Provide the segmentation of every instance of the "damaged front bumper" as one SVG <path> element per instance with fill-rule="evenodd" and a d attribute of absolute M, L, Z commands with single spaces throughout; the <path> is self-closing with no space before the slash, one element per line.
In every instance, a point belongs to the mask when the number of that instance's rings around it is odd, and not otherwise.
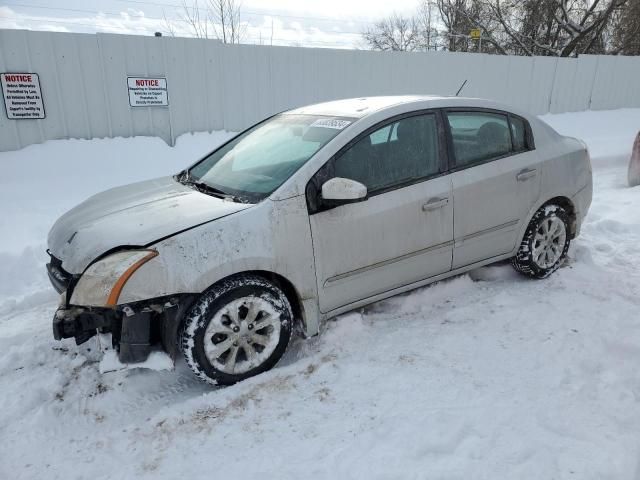
<path fill-rule="evenodd" d="M 174 361 L 177 354 L 177 346 L 178 328 L 186 310 L 191 304 L 193 300 L 191 296 L 182 296 L 178 298 L 162 299 L 114 308 L 101 308 L 66 305 L 64 301 L 53 316 L 53 335 L 56 340 L 72 338 L 80 345 L 99 333 L 106 334 L 110 332 L 114 349 L 117 353 L 118 359 L 122 364 L 132 364 L 146 362 L 154 346 L 160 346 Z"/>
<path fill-rule="evenodd" d="M 115 348 L 117 348 L 119 360 L 123 363 L 138 363 L 146 360 L 151 350 L 152 339 L 151 334 L 151 312 L 143 311 L 127 315 L 124 311 L 109 309 L 90 309 L 79 307 L 66 308 L 62 307 L 56 311 L 53 321 L 53 335 L 56 340 L 61 340 L 65 338 L 75 338 L 77 345 L 82 344 L 98 333 L 111 333 Z"/>
<path fill-rule="evenodd" d="M 76 344 L 80 345 L 95 335 L 98 329 L 105 329 L 111 331 L 112 325 L 116 323 L 116 311 L 96 311 L 79 307 L 66 308 L 61 306 L 57 310 L 53 319 L 53 335 L 56 340 L 60 340 L 68 338 L 75 338 Z"/>

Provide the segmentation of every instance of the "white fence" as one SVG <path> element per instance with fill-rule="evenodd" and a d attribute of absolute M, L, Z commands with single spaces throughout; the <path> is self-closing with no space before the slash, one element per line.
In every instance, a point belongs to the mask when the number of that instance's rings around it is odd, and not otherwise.
<path fill-rule="evenodd" d="M 582 56 L 578 58 L 521 57 L 456 53 L 399 53 L 242 45 L 225 45 L 213 40 L 104 34 L 83 34 L 0 30 L 0 72 L 38 72 L 46 114 L 46 119 L 9 120 L 2 106 L 0 113 L 0 151 L 11 150 L 50 139 L 108 137 L 141 135 L 159 136 L 171 144 L 181 133 L 222 129 L 237 131 L 268 115 L 293 107 L 331 99 L 390 94 L 455 94 L 464 80 L 469 80 L 461 95 L 491 98 L 537 113 L 640 107 L 640 57 L 604 56 Z M 127 76 L 167 77 L 169 107 L 129 107 Z"/>

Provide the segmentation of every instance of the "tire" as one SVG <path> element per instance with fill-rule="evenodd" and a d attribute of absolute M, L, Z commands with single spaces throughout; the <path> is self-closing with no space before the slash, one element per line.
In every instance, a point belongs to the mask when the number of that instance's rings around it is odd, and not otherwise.
<path fill-rule="evenodd" d="M 519 272 L 529 277 L 540 279 L 548 277 L 564 263 L 570 243 L 570 217 L 567 211 L 561 206 L 550 204 L 542 207 L 533 216 L 526 230 L 516 256 L 512 258 L 512 265 Z"/>
<path fill-rule="evenodd" d="M 229 278 L 205 291 L 186 314 L 180 340 L 181 348 L 188 365 L 201 380 L 214 385 L 230 385 L 268 370 L 275 366 L 285 352 L 291 336 L 293 317 L 292 308 L 285 294 L 279 287 L 260 276 L 246 274 Z"/>

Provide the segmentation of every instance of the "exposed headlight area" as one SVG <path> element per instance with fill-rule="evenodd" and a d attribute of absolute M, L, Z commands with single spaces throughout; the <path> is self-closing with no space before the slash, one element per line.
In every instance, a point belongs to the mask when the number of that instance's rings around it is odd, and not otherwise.
<path fill-rule="evenodd" d="M 117 351 L 121 363 L 139 363 L 144 361 L 150 353 L 152 344 L 161 344 L 164 350 L 173 358 L 175 357 L 175 337 L 179 319 L 190 304 L 191 295 L 180 295 L 124 304 L 119 302 L 120 295 L 127 282 L 139 268 L 159 254 L 156 250 L 142 249 L 120 251 L 106 256 L 90 265 L 72 287 L 71 297 L 68 302 L 63 302 L 54 315 L 53 324 L 53 334 L 56 339 L 75 338 L 77 344 L 84 343 L 98 332 L 112 335 L 112 342 Z"/>
<path fill-rule="evenodd" d="M 108 307 L 112 308 L 116 306 L 121 292 L 126 283 L 141 266 L 158 255 L 156 250 L 131 250 L 114 253 L 94 263 L 83 273 L 73 291 L 70 301 L 72 305 L 96 307 Z"/>

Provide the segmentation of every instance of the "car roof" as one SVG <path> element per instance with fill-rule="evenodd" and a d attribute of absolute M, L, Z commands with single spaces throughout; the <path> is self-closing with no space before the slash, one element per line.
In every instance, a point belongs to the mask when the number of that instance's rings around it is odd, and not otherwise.
<path fill-rule="evenodd" d="M 359 118 L 363 117 L 369 114 L 395 105 L 429 99 L 437 99 L 442 97 L 404 95 L 406 96 L 377 96 L 357 98 L 344 99 L 315 104 L 302 107 L 291 110 L 285 113 L 294 114 L 325 115 Z"/>
<path fill-rule="evenodd" d="M 400 95 L 398 96 L 377 96 L 345 99 L 315 104 L 302 107 L 287 111 L 286 114 L 296 114 L 319 115 L 358 118 L 362 118 L 376 112 L 402 104 L 419 103 L 422 108 L 439 108 L 449 106 L 462 106 L 504 109 L 503 105 L 487 100 L 474 98 L 421 95 Z"/>

